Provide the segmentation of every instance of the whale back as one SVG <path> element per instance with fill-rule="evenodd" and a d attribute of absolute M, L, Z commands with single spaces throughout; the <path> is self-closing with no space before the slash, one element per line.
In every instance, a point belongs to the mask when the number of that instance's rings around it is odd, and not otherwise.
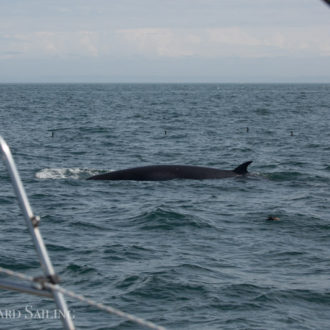
<path fill-rule="evenodd" d="M 196 166 L 178 165 L 153 165 L 138 167 L 115 171 L 90 177 L 88 180 L 125 180 L 148 181 L 159 181 L 177 179 L 195 179 L 199 180 L 208 179 L 218 179 L 231 177 L 239 175 L 244 175 L 248 173 L 247 170 L 248 165 L 252 163 L 251 160 L 240 165 L 233 170 L 222 170 L 213 168 Z"/>

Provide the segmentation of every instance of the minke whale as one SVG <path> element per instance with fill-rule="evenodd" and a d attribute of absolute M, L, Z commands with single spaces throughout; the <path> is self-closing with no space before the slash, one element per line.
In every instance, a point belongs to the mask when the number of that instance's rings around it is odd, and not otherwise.
<path fill-rule="evenodd" d="M 222 170 L 213 168 L 197 166 L 175 165 L 155 165 L 131 168 L 115 171 L 90 177 L 86 180 L 124 180 L 147 181 L 162 181 L 176 179 L 190 179 L 194 180 L 213 179 L 219 179 L 240 176 L 248 174 L 247 168 L 253 161 L 248 161 L 236 167 L 234 170 Z"/>

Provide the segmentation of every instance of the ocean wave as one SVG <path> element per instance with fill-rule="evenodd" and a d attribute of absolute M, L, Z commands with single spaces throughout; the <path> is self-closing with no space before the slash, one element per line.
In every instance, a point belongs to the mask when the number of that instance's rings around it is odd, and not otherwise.
<path fill-rule="evenodd" d="M 65 286 L 73 287 L 74 291 L 173 329 L 328 329 L 330 323 L 329 258 L 330 222 L 328 214 L 330 168 L 327 124 L 330 114 L 326 106 L 330 101 L 329 85 L 152 85 L 131 84 L 69 85 L 2 85 L 2 119 L 15 115 L 16 120 L 2 120 L 2 134 L 8 140 L 33 209 L 42 217 L 41 229 L 55 269 L 62 279 Z M 90 176 L 103 173 L 110 167 L 114 169 L 126 168 L 127 164 L 178 163 L 233 168 L 238 159 L 252 159 L 256 162 L 247 178 L 225 180 L 145 182 L 96 182 L 84 181 Z M 0 165 L 2 246 L 1 266 L 32 275 L 41 276 L 40 264 L 28 235 L 5 167 Z M 69 299 L 69 308 L 75 307 L 77 328 L 92 329 L 132 329 L 136 326 Z M 42 329 L 60 327 L 54 320 L 25 320 L 1 319 L 1 328 Z M 7 292 L 1 301 L 3 308 L 17 308 L 26 298 L 19 294 Z M 30 126 L 43 129 L 21 131 L 28 119 Z M 268 215 L 278 216 L 281 221 L 266 221 Z M 301 92 L 308 93 L 303 99 Z"/>
<path fill-rule="evenodd" d="M 109 246 L 104 247 L 103 254 L 104 252 L 104 258 L 112 260 L 127 260 L 134 259 L 138 260 L 141 259 L 145 260 L 149 258 L 154 256 L 156 252 L 154 249 L 150 249 L 146 247 L 133 244 L 133 245 L 114 244 Z"/>
<path fill-rule="evenodd" d="M 166 271 L 151 273 L 143 273 L 138 276 L 129 275 L 120 280 L 116 283 L 116 287 L 124 290 L 126 295 L 134 296 L 138 298 L 138 300 L 146 298 L 158 300 L 161 296 L 163 300 L 172 301 L 177 300 L 186 301 L 190 306 L 189 300 L 196 298 L 196 296 L 204 295 L 208 295 L 208 290 L 205 285 L 198 283 L 194 283 L 173 277 L 173 272 L 177 274 L 174 270 L 170 269 Z"/>
<path fill-rule="evenodd" d="M 174 230 L 179 227 L 184 227 L 207 228 L 212 227 L 206 220 L 199 217 L 195 215 L 166 209 L 162 207 L 158 207 L 150 211 L 141 213 L 141 214 L 132 218 L 131 217 L 131 221 L 139 226 L 143 230 L 152 230 L 157 229 L 170 230 Z"/>
<path fill-rule="evenodd" d="M 272 181 L 285 181 L 296 180 L 302 178 L 304 174 L 299 172 L 273 172 L 275 173 L 264 174 L 264 176 Z"/>
<path fill-rule="evenodd" d="M 80 265 L 75 263 L 71 263 L 67 266 L 66 267 L 66 271 L 70 272 L 68 273 L 80 274 L 78 275 L 93 273 L 97 273 L 97 270 L 93 267 L 92 267 L 85 265 Z"/>
<path fill-rule="evenodd" d="M 327 184 L 330 182 L 330 178 L 326 175 L 317 173 L 311 173 L 294 171 L 290 172 L 285 171 L 281 172 L 276 172 L 264 174 L 261 175 L 271 181 L 278 182 L 293 182 L 297 183 L 300 182 L 305 184 L 306 182 L 314 184 Z"/>
<path fill-rule="evenodd" d="M 98 225 L 97 223 L 90 221 L 83 221 L 79 220 L 79 221 L 72 222 L 70 223 L 70 227 L 79 229 L 80 230 L 90 231 L 91 230 L 100 230 L 100 231 L 104 230 L 104 226 L 103 228 L 102 225 Z"/>

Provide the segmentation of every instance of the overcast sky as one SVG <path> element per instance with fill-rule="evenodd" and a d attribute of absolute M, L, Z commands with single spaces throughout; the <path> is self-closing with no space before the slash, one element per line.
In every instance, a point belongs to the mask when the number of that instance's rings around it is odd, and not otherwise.
<path fill-rule="evenodd" d="M 69 0 L 0 0 L 0 82 L 330 82 L 330 9 L 321 0 Z"/>

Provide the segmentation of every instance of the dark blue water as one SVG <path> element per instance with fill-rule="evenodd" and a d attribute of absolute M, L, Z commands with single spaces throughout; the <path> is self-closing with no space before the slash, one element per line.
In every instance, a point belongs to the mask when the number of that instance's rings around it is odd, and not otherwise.
<path fill-rule="evenodd" d="M 110 84 L 4 85 L 0 86 L 0 133 L 11 147 L 34 211 L 41 216 L 41 230 L 55 268 L 61 277 L 63 286 L 102 302 L 152 321 L 171 329 L 325 329 L 330 327 L 330 192 L 330 85 L 286 85 L 149 84 Z M 6 169 L 0 165 L 1 251 L 0 265 L 32 276 L 41 274 L 37 257 L 14 196 Z M 252 160 L 249 177 L 199 181 L 132 182 L 86 181 L 87 177 L 110 170 L 153 164 L 188 164 L 230 169 L 248 160 Z M 42 311 L 52 313 L 55 307 L 52 301 L 8 291 L 0 291 L 0 329 L 60 329 L 62 324 L 55 317 L 42 315 Z M 139 329 L 134 324 L 68 299 L 78 329 Z M 279 217 L 280 221 L 267 221 L 269 215 Z M 9 309 L 14 317 L 5 317 Z"/>

